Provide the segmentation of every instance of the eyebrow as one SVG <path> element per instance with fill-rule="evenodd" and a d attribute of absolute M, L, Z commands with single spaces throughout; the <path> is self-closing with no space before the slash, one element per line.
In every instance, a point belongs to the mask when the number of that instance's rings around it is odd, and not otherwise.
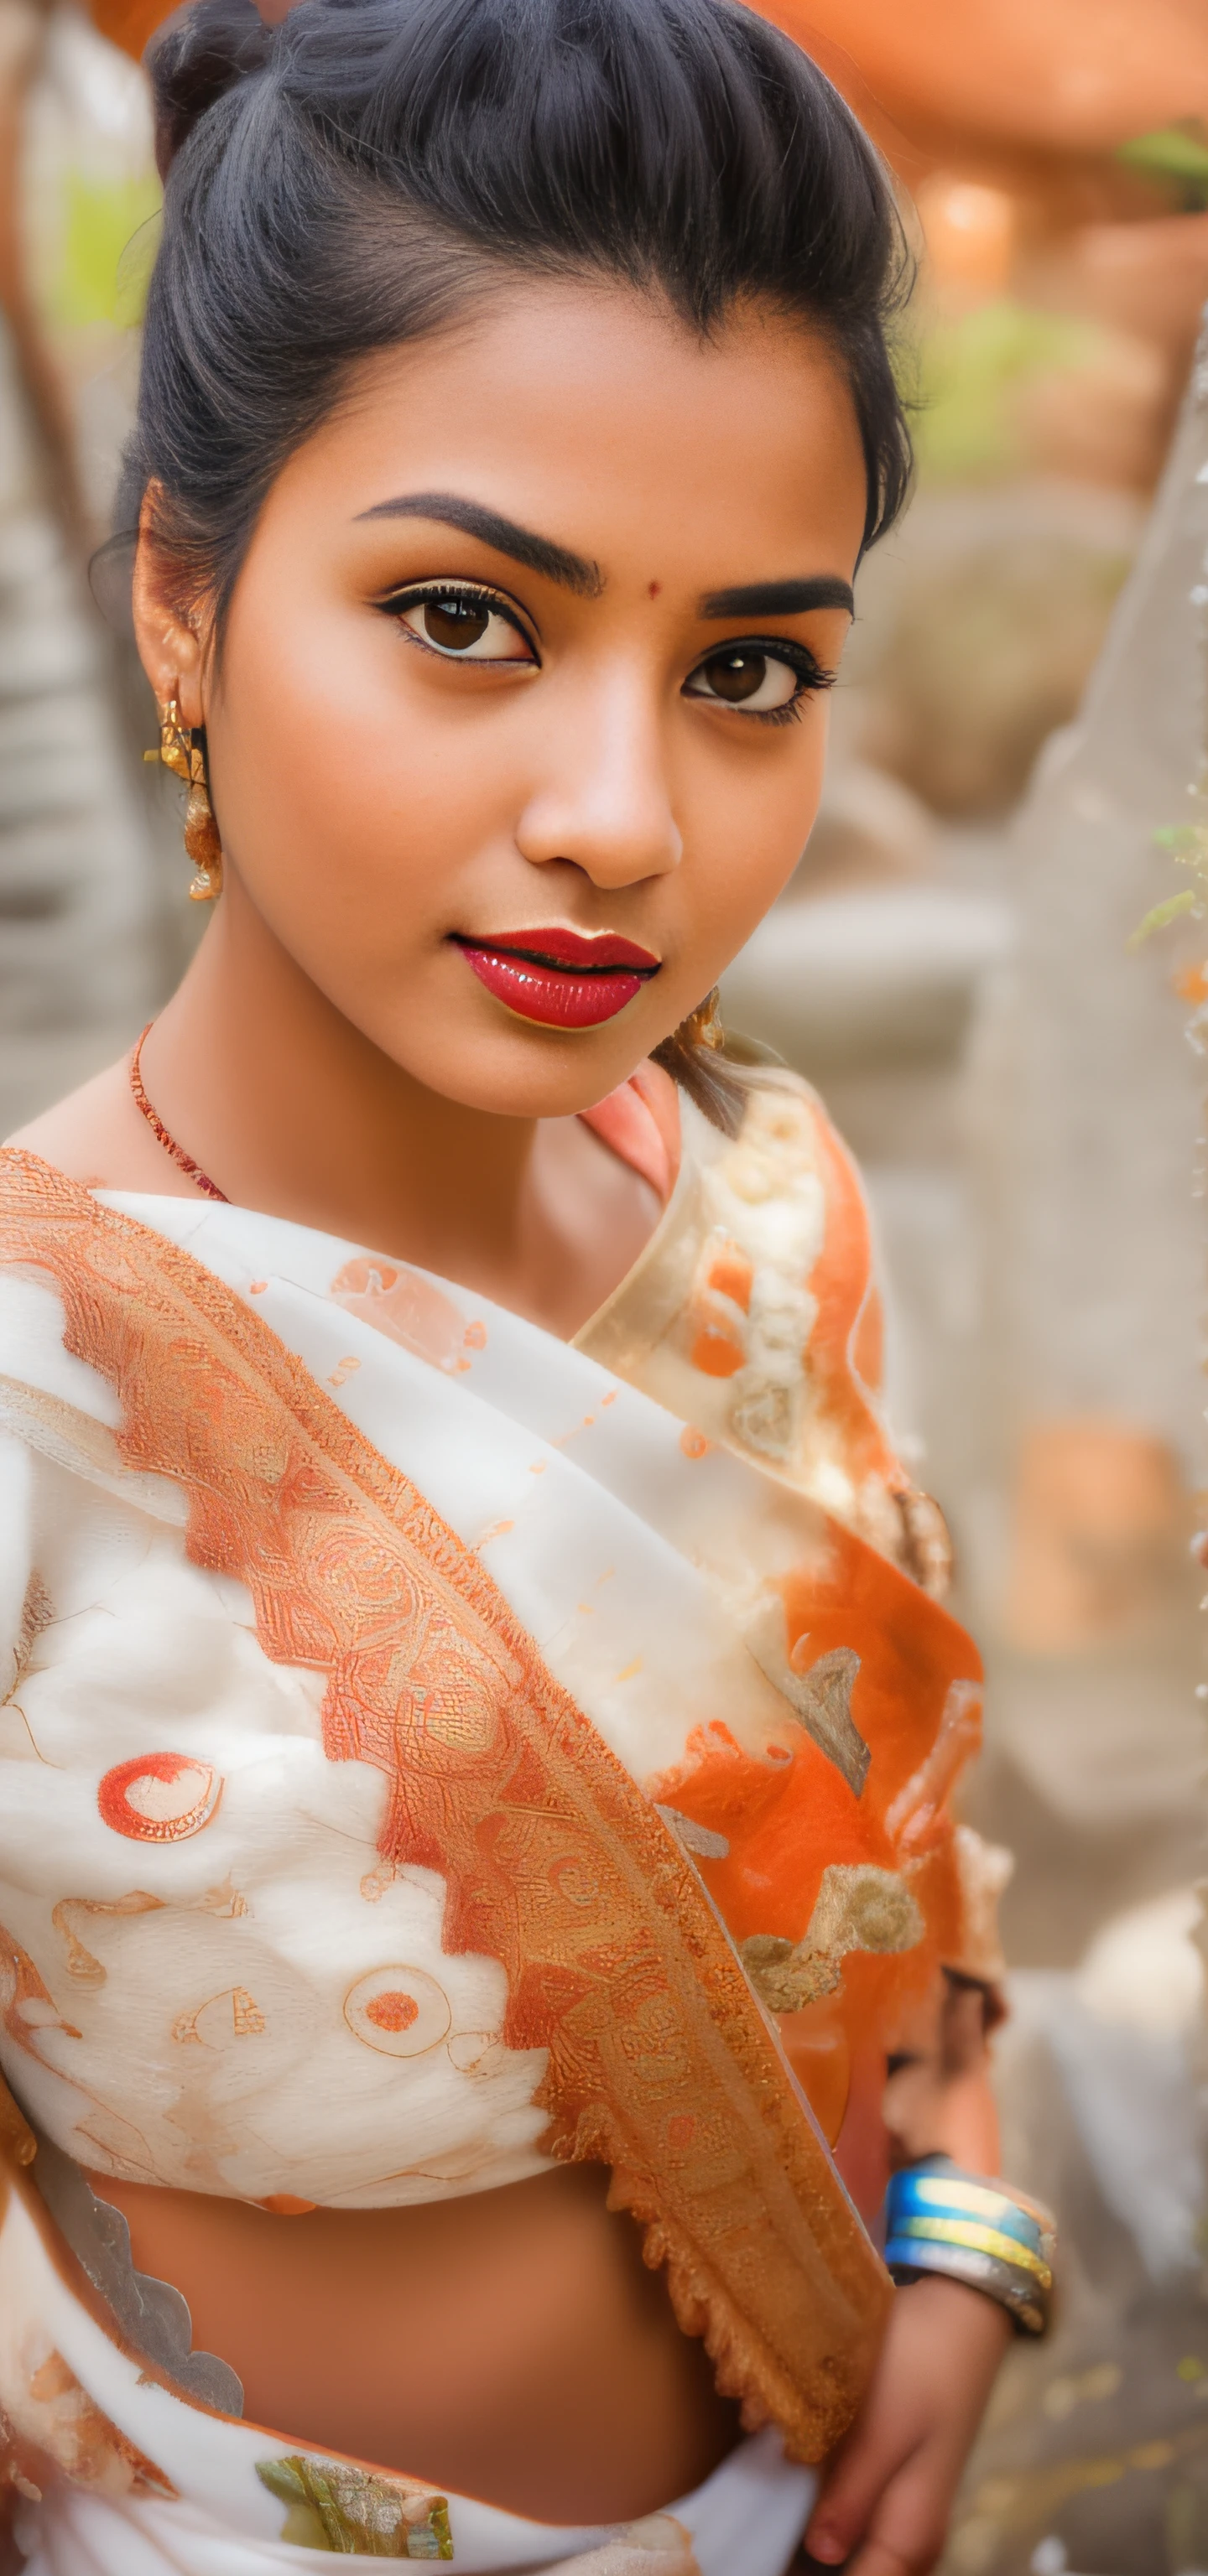
<path fill-rule="evenodd" d="M 708 620 L 764 615 L 792 615 L 819 608 L 839 608 L 854 616 L 854 594 L 850 584 L 838 576 L 820 575 L 796 579 L 787 579 L 742 585 L 709 593 L 700 602 L 699 614 Z"/>
<path fill-rule="evenodd" d="M 583 597 L 598 597 L 605 586 L 598 563 L 523 527 L 486 505 L 452 493 L 426 492 L 392 497 L 357 515 L 359 520 L 414 517 L 434 520 L 475 538 L 543 577 Z"/>

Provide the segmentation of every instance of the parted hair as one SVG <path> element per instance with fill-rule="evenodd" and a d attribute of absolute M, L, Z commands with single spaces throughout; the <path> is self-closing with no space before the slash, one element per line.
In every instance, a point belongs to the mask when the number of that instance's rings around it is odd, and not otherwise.
<path fill-rule="evenodd" d="M 154 38 L 148 57 L 165 194 L 163 234 L 148 294 L 137 419 L 119 493 L 118 528 L 130 529 L 153 481 L 157 532 L 220 627 L 263 499 L 286 460 L 332 409 L 359 360 L 442 328 L 508 275 L 596 275 L 660 295 L 689 326 L 707 335 L 737 302 L 759 298 L 827 335 L 849 384 L 867 466 L 866 546 L 892 523 L 908 491 L 911 449 L 890 358 L 889 333 L 909 283 L 909 263 L 884 167 L 844 102 L 806 54 L 737 0 L 301 0 L 277 27 L 266 26 L 250 0 L 190 0 Z M 733 1123 L 732 1083 L 715 1055 L 669 1040 L 662 1059 L 711 1116 Z"/>

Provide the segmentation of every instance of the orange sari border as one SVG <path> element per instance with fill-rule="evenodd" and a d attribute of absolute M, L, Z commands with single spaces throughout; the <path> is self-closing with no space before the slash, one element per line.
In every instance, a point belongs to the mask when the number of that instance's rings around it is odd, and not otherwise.
<path fill-rule="evenodd" d="M 546 2152 L 612 2167 L 611 2203 L 640 2222 L 648 2264 L 663 2264 L 681 2329 L 704 2337 L 722 2392 L 739 2400 L 749 2430 L 774 2421 L 792 2457 L 812 2462 L 834 2445 L 857 2409 L 876 2358 L 891 2287 L 698 1876 L 654 1808 L 552 1674 L 481 1564 L 405 1477 L 371 1446 L 274 1333 L 199 1261 L 22 1150 L 0 1152 L 0 1261 L 51 1275 L 66 1306 L 66 1347 L 114 1386 L 124 1411 L 118 1450 L 130 1469 L 168 1478 L 187 1494 L 189 1557 L 249 1587 L 260 1645 L 271 1660 L 327 1671 L 323 1732 L 329 1758 L 369 1761 L 388 1781 L 382 1857 L 437 1868 L 449 1883 L 445 1949 L 498 1957 L 509 1978 L 508 2044 L 548 2049 Z"/>

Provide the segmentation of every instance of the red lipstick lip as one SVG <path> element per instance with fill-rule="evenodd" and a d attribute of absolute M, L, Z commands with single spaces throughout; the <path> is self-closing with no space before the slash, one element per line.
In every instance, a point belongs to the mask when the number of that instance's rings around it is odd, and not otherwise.
<path fill-rule="evenodd" d="M 500 940 L 475 940 L 461 933 L 452 938 L 479 981 L 512 1013 L 535 1024 L 569 1030 L 599 1027 L 624 1009 L 662 962 L 618 935 L 604 934 L 592 939 L 559 927 L 511 934 Z"/>
<path fill-rule="evenodd" d="M 548 965 L 586 973 L 626 968 L 644 976 L 656 972 L 661 962 L 657 956 L 617 933 L 582 934 L 562 925 L 550 925 L 479 938 L 469 934 L 453 934 L 457 945 L 483 952 L 515 956 L 537 966 Z"/>

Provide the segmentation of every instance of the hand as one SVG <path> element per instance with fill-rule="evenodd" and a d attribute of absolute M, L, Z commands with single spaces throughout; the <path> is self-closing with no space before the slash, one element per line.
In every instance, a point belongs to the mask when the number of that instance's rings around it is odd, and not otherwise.
<path fill-rule="evenodd" d="M 898 2289 L 872 2387 L 855 2423 L 830 2461 L 805 2537 L 805 2548 L 824 2566 L 848 2565 L 848 2576 L 923 2576 L 936 2565 L 944 2546 L 953 2497 L 1012 2330 L 1009 2314 L 985 2294 L 935 2275 Z"/>
<path fill-rule="evenodd" d="M 898 2161 L 907 2164 L 937 2153 L 946 2154 L 969 2172 L 992 2175 L 998 2171 L 999 2145 L 997 2109 L 991 2083 L 987 2038 L 988 2000 L 984 1990 L 946 1978 L 938 1983 L 909 2036 L 911 2044 L 887 2082 L 882 2101 L 882 2116 L 896 2147 Z"/>

